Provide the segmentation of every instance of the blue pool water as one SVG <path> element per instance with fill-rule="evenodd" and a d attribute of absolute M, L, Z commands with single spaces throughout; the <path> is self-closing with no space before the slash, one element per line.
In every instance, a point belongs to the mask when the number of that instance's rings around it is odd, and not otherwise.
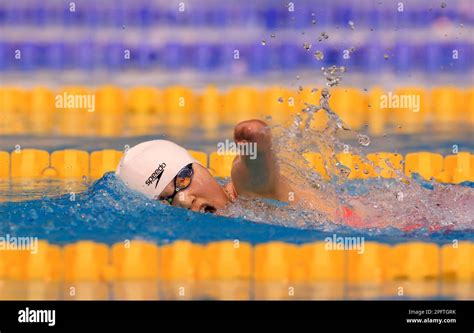
<path fill-rule="evenodd" d="M 112 173 L 108 173 L 83 192 L 72 195 L 68 193 L 54 197 L 43 196 L 40 200 L 15 201 L 0 202 L 1 233 L 20 236 L 32 236 L 47 240 L 53 243 L 63 244 L 81 240 L 92 240 L 109 244 L 132 239 L 141 239 L 163 244 L 179 239 L 202 243 L 226 239 L 236 239 L 253 243 L 273 241 L 282 241 L 299 244 L 323 239 L 335 233 L 339 235 L 364 236 L 367 242 L 371 240 L 389 243 L 395 243 L 413 240 L 445 243 L 454 239 L 461 240 L 474 240 L 474 230 L 441 231 L 430 233 L 423 229 L 407 233 L 394 228 L 355 230 L 345 226 L 334 226 L 329 230 L 295 228 L 250 221 L 242 218 L 233 218 L 196 213 L 149 200 L 140 194 L 131 191 Z M 41 186 L 54 187 L 56 181 L 51 180 Z M 352 181 L 344 185 L 349 189 L 358 181 Z M 474 183 L 463 183 L 464 186 L 474 187 Z"/>

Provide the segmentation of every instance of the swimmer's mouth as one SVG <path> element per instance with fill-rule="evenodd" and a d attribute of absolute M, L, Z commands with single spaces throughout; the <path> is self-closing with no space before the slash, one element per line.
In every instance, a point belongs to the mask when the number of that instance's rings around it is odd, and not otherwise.
<path fill-rule="evenodd" d="M 210 205 L 206 204 L 202 204 L 199 210 L 202 213 L 209 213 L 214 214 L 216 212 L 216 208 Z"/>

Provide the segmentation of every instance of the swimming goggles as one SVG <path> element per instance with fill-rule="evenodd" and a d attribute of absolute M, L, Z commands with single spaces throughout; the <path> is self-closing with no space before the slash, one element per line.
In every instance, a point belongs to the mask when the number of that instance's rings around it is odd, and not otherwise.
<path fill-rule="evenodd" d="M 191 183 L 194 172 L 193 173 L 192 163 L 191 163 L 182 168 L 175 177 L 174 180 L 174 189 L 173 194 L 163 199 L 165 200 L 171 205 L 177 193 L 189 187 Z"/>

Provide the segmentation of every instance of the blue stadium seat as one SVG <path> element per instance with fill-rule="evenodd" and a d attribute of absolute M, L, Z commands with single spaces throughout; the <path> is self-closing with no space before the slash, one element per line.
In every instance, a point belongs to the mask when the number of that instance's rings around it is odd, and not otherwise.
<path fill-rule="evenodd" d="M 66 65 L 66 46 L 64 42 L 60 41 L 56 42 L 55 41 L 47 43 L 44 47 L 44 56 L 43 61 L 45 68 L 52 70 L 63 70 Z"/>
<path fill-rule="evenodd" d="M 26 71 L 30 71 L 36 69 L 38 64 L 38 49 L 37 45 L 31 42 L 23 42 L 17 46 L 20 51 L 21 49 L 21 60 L 17 61 L 18 67 L 21 70 Z"/>
<path fill-rule="evenodd" d="M 131 63 L 134 55 L 130 51 L 130 59 L 125 59 L 125 51 L 127 48 L 121 42 L 115 41 L 117 42 L 110 42 L 104 45 L 103 48 L 102 54 L 104 58 L 103 59 L 105 65 L 108 70 L 120 70 Z"/>
<path fill-rule="evenodd" d="M 384 59 L 384 55 L 388 53 L 382 46 L 376 43 L 370 43 L 372 44 L 365 45 L 362 49 L 360 53 L 361 57 L 362 70 L 370 73 L 374 73 L 380 71 L 389 67 L 389 64 L 385 65 L 384 62 L 388 62 L 388 60 Z"/>
<path fill-rule="evenodd" d="M 300 52 L 298 51 L 298 47 L 295 43 L 291 42 L 283 42 L 278 48 L 278 52 L 280 56 L 280 69 L 285 71 L 288 70 L 290 71 L 295 69 L 299 66 L 300 62 Z"/>
<path fill-rule="evenodd" d="M 191 54 L 192 60 L 192 64 L 193 68 L 198 70 L 205 71 L 212 71 L 218 67 L 219 53 L 219 47 L 210 43 L 199 43 L 192 48 Z"/>
<path fill-rule="evenodd" d="M 161 55 L 160 59 L 161 61 L 161 65 L 165 68 L 169 70 L 177 70 L 181 69 L 185 66 L 186 54 L 186 47 L 179 43 L 173 42 L 167 42 L 162 48 L 160 53 Z"/>
<path fill-rule="evenodd" d="M 404 42 L 398 42 L 394 48 L 394 55 L 392 58 L 392 62 L 395 72 L 400 73 L 407 73 L 411 71 L 415 68 L 417 68 L 418 63 L 417 48 L 415 45 Z"/>
<path fill-rule="evenodd" d="M 425 45 L 424 49 L 423 56 L 424 69 L 429 73 L 434 73 L 443 70 L 445 63 L 444 63 L 442 46 L 438 43 L 433 43 L 433 42 Z"/>

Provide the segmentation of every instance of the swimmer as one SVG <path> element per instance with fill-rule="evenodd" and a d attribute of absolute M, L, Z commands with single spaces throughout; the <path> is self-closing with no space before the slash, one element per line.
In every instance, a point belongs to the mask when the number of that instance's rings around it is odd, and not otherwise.
<path fill-rule="evenodd" d="M 276 156 L 272 148 L 272 139 L 270 129 L 266 123 L 260 120 L 250 120 L 239 123 L 234 130 L 234 140 L 236 144 L 249 143 L 255 143 L 258 156 L 237 155 L 233 162 L 231 173 L 231 181 L 223 186 L 216 181 L 207 168 L 203 166 L 190 155 L 185 148 L 166 140 L 155 140 L 142 143 L 130 148 L 119 163 L 116 174 L 127 186 L 146 195 L 150 198 L 163 201 L 175 206 L 206 213 L 214 213 L 235 201 L 238 196 L 257 197 L 273 199 L 293 205 L 298 204 L 303 207 L 316 210 L 324 214 L 334 222 L 340 216 L 356 225 L 360 219 L 360 214 L 355 215 L 353 210 L 357 203 L 351 203 L 351 211 L 346 207 L 335 209 L 336 199 L 334 195 L 302 187 L 296 188 L 280 171 Z"/>

